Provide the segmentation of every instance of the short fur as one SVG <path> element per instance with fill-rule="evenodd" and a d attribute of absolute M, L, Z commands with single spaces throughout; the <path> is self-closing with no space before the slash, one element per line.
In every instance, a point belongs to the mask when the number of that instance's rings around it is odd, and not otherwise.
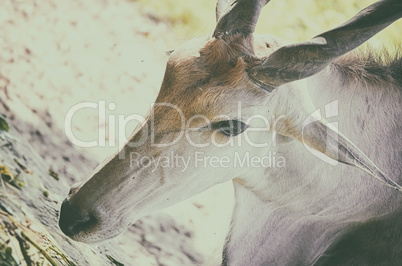
<path fill-rule="evenodd" d="M 376 50 L 371 46 L 359 49 L 337 59 L 332 65 L 342 76 L 345 82 L 353 82 L 357 84 L 367 84 L 367 86 L 375 86 L 387 84 L 391 86 L 401 86 L 402 82 L 402 56 L 400 48 L 392 55 L 386 48 Z"/>

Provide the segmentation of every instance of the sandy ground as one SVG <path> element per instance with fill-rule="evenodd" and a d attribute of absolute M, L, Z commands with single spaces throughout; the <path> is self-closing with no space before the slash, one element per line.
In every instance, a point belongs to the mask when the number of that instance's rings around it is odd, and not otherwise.
<path fill-rule="evenodd" d="M 174 35 L 168 26 L 148 16 L 136 2 L 106 0 L 74 1 L 31 0 L 17 1 L 3 0 L 0 4 L 0 98 L 7 106 L 0 106 L 0 113 L 9 112 L 19 132 L 54 170 L 60 173 L 68 184 L 86 178 L 97 164 L 109 155 L 118 151 L 118 144 L 130 135 L 137 124 L 134 120 L 121 127 L 110 123 L 112 117 L 127 117 L 132 114 L 145 115 L 156 96 L 162 80 L 167 57 L 166 52 L 173 49 L 186 40 L 182 37 Z M 211 254 L 219 255 L 228 226 L 233 203 L 233 192 L 230 184 L 224 184 L 211 189 L 206 192 L 164 211 L 172 217 L 172 222 L 192 231 L 195 249 L 208 261 Z M 73 107 L 82 102 L 96 103 L 97 108 L 81 110 L 72 117 L 72 133 L 76 138 L 86 142 L 97 141 L 94 147 L 84 148 L 71 145 L 65 130 L 66 116 Z M 135 254 L 129 239 L 121 236 L 117 240 L 127 253 Z M 105 103 L 105 110 L 101 108 Z"/>

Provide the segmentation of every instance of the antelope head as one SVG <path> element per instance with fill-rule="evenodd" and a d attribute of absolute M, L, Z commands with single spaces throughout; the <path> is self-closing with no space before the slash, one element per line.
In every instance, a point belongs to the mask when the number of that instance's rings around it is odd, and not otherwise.
<path fill-rule="evenodd" d="M 116 236 L 138 219 L 160 209 L 167 207 L 201 192 L 212 186 L 235 178 L 250 170 L 248 166 L 236 167 L 229 163 L 246 154 L 250 157 L 263 156 L 269 152 L 273 136 L 277 134 L 301 142 L 333 159 L 359 168 L 395 188 L 402 189 L 378 169 L 357 147 L 338 132 L 328 127 L 325 122 L 316 120 L 303 128 L 303 123 L 312 110 L 306 88 L 306 79 L 322 70 L 335 58 L 353 49 L 401 16 L 396 5 L 401 6 L 394 0 L 380 1 L 364 10 L 347 23 L 333 30 L 320 35 L 308 42 L 292 45 L 285 45 L 275 37 L 252 35 L 261 10 L 270 0 L 219 0 L 217 6 L 217 25 L 212 36 L 191 40 L 174 51 L 169 58 L 160 92 L 145 122 L 140 126 L 120 153 L 103 165 L 85 182 L 73 186 L 61 208 L 59 224 L 63 232 L 73 240 L 85 242 L 96 242 Z M 208 161 L 215 158 L 225 159 L 225 165 Z"/>

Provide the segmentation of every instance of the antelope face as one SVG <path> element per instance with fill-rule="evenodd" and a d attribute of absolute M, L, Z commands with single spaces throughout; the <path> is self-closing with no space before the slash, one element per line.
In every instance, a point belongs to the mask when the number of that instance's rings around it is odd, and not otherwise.
<path fill-rule="evenodd" d="M 273 132 L 295 139 L 336 160 L 359 168 L 396 189 L 402 189 L 378 169 L 355 145 L 320 121 L 314 120 L 306 127 L 304 122 L 310 112 L 305 81 L 301 79 L 310 77 L 324 68 L 336 57 L 354 48 L 397 18 L 381 11 L 382 6 L 396 11 L 397 1 L 380 1 L 368 12 L 332 31 L 325 33 L 309 42 L 293 45 L 281 46 L 274 38 L 253 36 L 254 27 L 261 9 L 269 0 L 219 0 L 217 7 L 218 22 L 212 38 L 192 40 L 174 52 L 169 59 L 163 83 L 159 94 L 147 120 L 121 152 L 107 163 L 83 184 L 74 186 L 61 208 L 59 224 L 64 233 L 74 240 L 85 242 L 95 242 L 110 238 L 120 233 L 137 219 L 194 195 L 214 185 L 237 177 L 249 170 L 248 165 L 234 165 L 238 157 L 259 158 L 268 152 Z M 370 22 L 385 19 L 381 27 L 370 27 Z M 350 33 L 353 29 L 360 32 L 357 39 Z M 371 20 L 365 16 L 375 16 Z"/>
<path fill-rule="evenodd" d="M 118 155 L 111 160 L 83 184 L 74 186 L 63 204 L 60 217 L 60 224 L 62 231 L 74 240 L 86 242 L 100 241 L 114 236 L 120 233 L 139 218 L 190 197 L 216 184 L 230 180 L 247 170 L 246 166 L 242 167 L 233 165 L 238 158 L 261 156 L 265 154 L 269 148 L 271 115 L 269 103 L 270 93 L 260 88 L 249 79 L 247 71 L 260 62 L 260 57 L 266 57 L 279 45 L 273 38 L 260 36 L 253 42 L 251 36 L 247 37 L 236 35 L 225 39 L 207 38 L 192 40 L 178 49 L 170 56 L 161 90 L 147 120 Z"/>

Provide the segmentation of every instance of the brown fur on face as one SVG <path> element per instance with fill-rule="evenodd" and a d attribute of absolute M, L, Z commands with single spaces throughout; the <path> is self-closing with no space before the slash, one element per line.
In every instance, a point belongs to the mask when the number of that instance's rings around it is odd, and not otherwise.
<path fill-rule="evenodd" d="M 254 54 L 252 35 L 247 38 L 241 35 L 234 36 L 229 36 L 223 39 L 197 40 L 195 47 L 186 47 L 192 44 L 185 46 L 173 53 L 168 62 L 160 93 L 156 101 L 158 102 L 163 99 L 174 90 L 183 93 L 203 86 L 207 84 L 212 86 L 231 85 L 235 85 L 243 77 L 245 71 L 262 62 Z"/>
<path fill-rule="evenodd" d="M 168 62 L 164 80 L 159 94 L 156 103 L 168 103 L 176 106 L 183 111 L 184 116 L 188 118 L 198 114 L 211 118 L 214 116 L 219 115 L 222 110 L 223 106 L 230 106 L 230 101 L 237 102 L 238 100 L 261 96 L 264 92 L 251 82 L 248 77 L 247 71 L 263 61 L 254 55 L 253 40 L 253 36 L 245 37 L 241 35 L 236 35 L 218 39 L 214 38 L 209 40 L 201 39 L 190 43 L 182 47 L 172 54 Z M 163 106 L 157 107 L 153 111 L 155 120 L 155 124 L 159 124 L 160 130 L 171 130 L 178 129 L 180 125 L 180 119 L 177 112 L 171 108 Z M 263 49 L 267 49 L 266 44 Z"/>

